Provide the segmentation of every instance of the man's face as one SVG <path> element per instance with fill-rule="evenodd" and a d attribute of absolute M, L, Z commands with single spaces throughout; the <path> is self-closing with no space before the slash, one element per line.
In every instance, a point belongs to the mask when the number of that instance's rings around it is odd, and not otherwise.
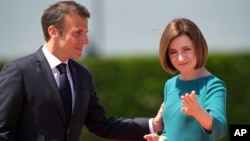
<path fill-rule="evenodd" d="M 72 14 L 67 16 L 66 15 L 64 22 L 63 34 L 61 36 L 57 41 L 57 45 L 56 45 L 59 51 L 60 49 L 59 55 L 61 60 L 65 60 L 70 59 L 78 60 L 81 58 L 84 47 L 89 43 L 87 35 L 88 29 L 88 18 L 83 18 L 76 14 Z"/>

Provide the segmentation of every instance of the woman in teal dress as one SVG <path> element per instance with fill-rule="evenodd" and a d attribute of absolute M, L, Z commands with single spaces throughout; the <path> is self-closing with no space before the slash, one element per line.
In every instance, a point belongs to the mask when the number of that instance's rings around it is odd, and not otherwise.
<path fill-rule="evenodd" d="M 155 134 L 149 134 L 144 136 L 145 139 L 149 141 L 215 141 L 215 139 L 221 139 L 225 134 L 227 130 L 226 103 L 226 87 L 223 81 L 207 70 L 205 66 L 208 56 L 208 49 L 206 41 L 202 33 L 196 24 L 191 20 L 184 18 L 178 18 L 172 20 L 165 29 L 162 35 L 160 43 L 160 59 L 162 67 L 167 72 L 173 75 L 178 72 L 175 76 L 166 81 L 164 89 L 164 107 L 162 115 L 163 115 L 164 130 L 161 135 Z"/>

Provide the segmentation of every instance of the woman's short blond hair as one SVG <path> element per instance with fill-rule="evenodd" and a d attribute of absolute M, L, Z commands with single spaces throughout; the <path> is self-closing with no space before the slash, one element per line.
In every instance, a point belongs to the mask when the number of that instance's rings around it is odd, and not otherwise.
<path fill-rule="evenodd" d="M 171 41 L 177 37 L 181 36 L 182 35 L 187 35 L 190 39 L 194 48 L 197 61 L 195 68 L 196 69 L 203 67 L 206 63 L 208 55 L 208 47 L 205 39 L 202 33 L 196 24 L 190 20 L 185 18 L 176 18 L 178 19 L 173 19 L 166 27 L 161 37 L 160 44 L 159 52 L 160 56 L 160 61 L 162 66 L 165 71 L 171 74 L 173 74 L 178 71 L 176 69 L 171 62 L 168 53 L 168 49 Z"/>

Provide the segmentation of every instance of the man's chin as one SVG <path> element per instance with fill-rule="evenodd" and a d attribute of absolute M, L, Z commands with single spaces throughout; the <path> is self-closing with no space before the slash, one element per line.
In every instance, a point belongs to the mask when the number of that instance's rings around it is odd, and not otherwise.
<path fill-rule="evenodd" d="M 80 60 L 82 57 L 82 55 L 80 55 L 78 56 L 77 56 L 70 58 L 77 61 Z"/>

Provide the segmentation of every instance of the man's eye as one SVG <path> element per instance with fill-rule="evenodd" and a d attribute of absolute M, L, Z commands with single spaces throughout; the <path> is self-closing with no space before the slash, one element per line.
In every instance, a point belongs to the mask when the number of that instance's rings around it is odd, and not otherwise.
<path fill-rule="evenodd" d="M 74 36 L 77 37 L 81 36 L 82 32 L 76 32 L 75 31 Z"/>
<path fill-rule="evenodd" d="M 80 32 L 76 32 L 76 35 L 80 35 L 82 33 Z"/>

